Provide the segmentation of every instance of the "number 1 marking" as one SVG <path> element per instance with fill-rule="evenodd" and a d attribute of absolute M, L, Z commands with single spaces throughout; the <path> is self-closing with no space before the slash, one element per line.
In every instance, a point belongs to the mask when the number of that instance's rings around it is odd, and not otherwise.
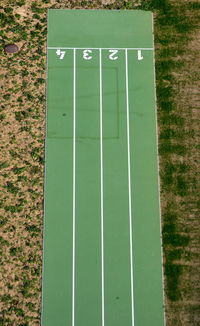
<path fill-rule="evenodd" d="M 109 58 L 111 60 L 117 60 L 118 58 L 118 56 L 114 56 L 118 53 L 118 50 L 109 50 L 110 53 Z"/>
<path fill-rule="evenodd" d="M 138 50 L 138 59 L 139 61 L 143 60 L 143 56 L 142 55 L 141 50 Z"/>
<path fill-rule="evenodd" d="M 61 51 L 59 48 L 56 52 L 56 53 L 62 61 L 63 57 L 64 58 L 66 51 Z"/>

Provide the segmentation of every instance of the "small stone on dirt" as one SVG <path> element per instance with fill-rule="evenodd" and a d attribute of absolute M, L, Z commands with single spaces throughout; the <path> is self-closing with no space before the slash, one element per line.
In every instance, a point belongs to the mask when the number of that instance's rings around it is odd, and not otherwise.
<path fill-rule="evenodd" d="M 5 44 L 4 51 L 8 53 L 13 53 L 18 52 L 19 49 L 17 45 L 15 44 L 7 44 L 6 46 Z"/>

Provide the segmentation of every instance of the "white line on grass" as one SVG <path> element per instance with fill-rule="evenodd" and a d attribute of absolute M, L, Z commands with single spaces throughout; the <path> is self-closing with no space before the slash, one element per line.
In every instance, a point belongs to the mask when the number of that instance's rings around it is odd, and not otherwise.
<path fill-rule="evenodd" d="M 102 52 L 100 48 L 99 51 L 99 57 L 100 73 L 99 77 L 100 87 L 100 176 L 101 182 L 100 186 L 101 190 L 101 265 L 102 283 L 102 326 L 104 326 L 104 216 L 103 212 L 104 208 L 103 203 L 103 135 L 102 116 Z"/>
<path fill-rule="evenodd" d="M 101 48 L 85 47 L 64 47 L 60 46 L 62 47 L 56 46 L 58 47 L 48 47 L 49 50 L 53 49 L 57 50 L 58 49 L 62 49 L 71 50 L 75 49 L 80 50 L 90 49 L 95 50 L 101 50 L 99 49 L 104 50 L 154 50 L 154 48 L 115 48 L 117 47 L 109 48 Z"/>
<path fill-rule="evenodd" d="M 125 58 L 126 78 L 126 99 L 127 119 L 127 142 L 128 162 L 128 178 L 129 198 L 129 215 L 130 241 L 130 257 L 131 277 L 131 300 L 132 320 L 132 326 L 134 326 L 134 299 L 133 280 L 133 253 L 132 234 L 132 204 L 131 185 L 131 179 L 130 160 L 130 132 L 129 128 L 130 124 L 129 119 L 129 101 L 128 86 L 129 88 L 128 79 L 128 61 L 127 48 L 125 51 Z"/>
<path fill-rule="evenodd" d="M 76 143 L 75 139 L 76 133 L 76 51 L 74 48 L 73 55 L 73 239 L 72 260 L 72 326 L 74 326 L 75 322 L 75 221 L 75 194 L 76 196 L 75 189 L 75 174 L 76 160 L 75 162 L 76 156 Z"/>

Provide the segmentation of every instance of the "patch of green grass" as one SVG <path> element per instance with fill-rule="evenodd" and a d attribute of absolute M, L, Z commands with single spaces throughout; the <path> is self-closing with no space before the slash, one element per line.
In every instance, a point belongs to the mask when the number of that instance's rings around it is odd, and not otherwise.
<path fill-rule="evenodd" d="M 163 48 L 160 53 L 159 57 L 164 58 L 170 58 L 175 57 L 179 55 L 179 56 L 184 54 L 185 52 L 185 50 L 181 48 L 177 47 L 173 48 Z"/>
<path fill-rule="evenodd" d="M 165 267 L 166 282 L 167 288 L 167 292 L 168 298 L 172 301 L 176 301 L 180 299 L 181 295 L 179 287 L 179 280 L 183 270 L 181 265 L 174 264 L 170 262 L 166 262 Z"/>
<path fill-rule="evenodd" d="M 169 163 L 166 163 L 162 171 L 162 175 L 161 173 L 163 185 L 164 188 L 168 188 L 173 184 L 174 180 L 174 173 L 176 170 L 175 166 L 171 162 L 167 162 Z"/>
<path fill-rule="evenodd" d="M 18 204 L 14 205 L 8 205 L 4 206 L 5 211 L 7 211 L 13 213 L 21 212 L 23 210 L 24 206 L 27 202 L 25 199 L 21 198 L 18 199 Z"/>
<path fill-rule="evenodd" d="M 24 280 L 22 285 L 21 288 L 21 292 L 24 297 L 28 297 L 30 296 L 29 293 L 32 283 L 31 281 L 27 279 L 28 280 Z"/>
<path fill-rule="evenodd" d="M 21 253 L 22 253 L 22 248 L 20 247 L 11 247 L 10 250 L 10 255 L 12 256 L 16 256 Z"/>
<path fill-rule="evenodd" d="M 21 72 L 22 77 L 25 77 L 29 75 L 29 71 L 25 69 L 24 68 Z"/>
<path fill-rule="evenodd" d="M 174 34 L 179 33 L 183 35 L 182 39 L 182 43 L 185 37 L 185 42 L 186 40 L 187 42 L 188 38 L 187 32 L 188 34 L 196 28 L 196 23 L 192 20 L 187 17 L 185 9 L 183 6 L 181 11 L 176 8 L 176 6 L 169 6 L 167 12 L 163 13 L 158 16 L 157 21 L 160 26 L 171 26 L 174 30 Z"/>
<path fill-rule="evenodd" d="M 166 162 L 162 170 L 161 175 L 163 186 L 164 189 L 169 190 L 174 192 L 178 195 L 183 196 L 187 195 L 188 191 L 188 186 L 186 181 L 183 175 L 189 171 L 189 166 L 183 163 L 179 164 L 174 164 L 170 162 Z"/>
<path fill-rule="evenodd" d="M 32 2 L 31 7 L 32 12 L 35 13 L 40 14 L 45 12 L 46 10 L 46 8 L 41 8 L 40 5 L 39 7 L 37 2 L 36 2 Z"/>
<path fill-rule="evenodd" d="M 15 312 L 16 316 L 24 317 L 24 315 L 25 315 L 23 310 L 22 309 L 17 307 L 13 307 L 13 311 Z"/>
<path fill-rule="evenodd" d="M 26 1 L 27 0 L 19 0 L 16 2 L 16 6 L 21 6 L 25 5 Z"/>
<path fill-rule="evenodd" d="M 11 298 L 10 294 L 3 294 L 5 295 L 1 295 L 1 302 L 8 302 L 12 299 Z"/>
<path fill-rule="evenodd" d="M 12 326 L 13 325 L 12 321 L 8 318 L 0 317 L 0 326 L 6 326 L 4 325 L 8 326 Z M 6 310 L 3 310 L 2 313 L 2 315 L 6 313 Z"/>
<path fill-rule="evenodd" d="M 168 59 L 168 60 L 157 61 L 156 66 L 156 72 L 160 72 L 159 71 L 163 74 L 169 73 L 169 71 L 173 69 L 173 71 L 176 69 L 180 69 L 184 64 L 184 62 L 182 61 L 173 61 L 172 59 Z"/>
<path fill-rule="evenodd" d="M 183 163 L 179 163 L 178 165 L 177 163 L 177 169 L 179 173 L 185 173 L 189 171 L 190 170 L 190 166 L 187 164 Z"/>
<path fill-rule="evenodd" d="M 13 183 L 9 181 L 8 181 L 5 186 L 4 186 L 7 191 L 15 195 L 18 193 L 19 189 L 19 188 L 14 185 L 14 183 Z"/>
<path fill-rule="evenodd" d="M 27 302 L 26 305 L 29 309 L 30 311 L 34 311 L 35 309 L 35 304 L 34 304 L 31 302 Z"/>
<path fill-rule="evenodd" d="M 187 4 L 187 8 L 193 10 L 200 10 L 200 3 L 198 2 L 190 2 Z"/>
<path fill-rule="evenodd" d="M 1 113 L 0 116 L 0 121 L 3 121 L 6 117 L 7 116 L 3 113 Z"/>
<path fill-rule="evenodd" d="M 174 247 L 184 247 L 188 245 L 190 241 L 190 240 L 189 236 L 182 235 L 172 232 L 174 233 L 164 233 L 163 236 L 163 244 L 166 245 L 170 245 Z"/>
<path fill-rule="evenodd" d="M 40 274 L 40 268 L 32 268 L 31 271 L 31 275 L 34 276 L 39 276 Z"/>
<path fill-rule="evenodd" d="M 182 127 L 184 124 L 184 118 L 183 118 L 180 116 L 176 114 L 166 114 L 161 117 L 161 121 L 163 125 L 176 125 L 180 127 Z"/>
<path fill-rule="evenodd" d="M 159 150 L 160 155 L 175 154 L 182 156 L 184 156 L 186 154 L 187 150 L 185 146 L 184 145 L 176 144 L 172 144 L 169 142 L 165 142 L 160 145 Z"/>
<path fill-rule="evenodd" d="M 12 172 L 13 170 L 14 174 L 18 174 L 16 175 L 20 174 L 26 170 L 26 169 L 25 165 L 24 167 L 18 167 L 14 166 L 16 167 L 12 168 Z"/>
<path fill-rule="evenodd" d="M 10 155 L 13 159 L 18 157 L 18 155 L 15 151 L 11 149 L 12 150 L 9 150 Z"/>
<path fill-rule="evenodd" d="M 6 161 L 0 163 L 0 169 L 7 168 L 9 166 L 8 162 L 4 162 Z"/>
<path fill-rule="evenodd" d="M 146 10 L 151 11 L 158 10 L 164 13 L 168 13 L 167 12 L 171 7 L 171 6 L 168 0 L 143 0 L 140 7 L 141 10 Z"/>
<path fill-rule="evenodd" d="M 12 13 L 13 12 L 13 8 L 9 7 L 5 7 L 7 8 L 4 8 L 4 12 L 7 13 Z"/>
<path fill-rule="evenodd" d="M 35 86 L 39 86 L 41 84 L 45 83 L 45 79 L 43 78 L 37 78 L 34 84 Z M 35 61 L 35 56 L 34 59 Z"/>
<path fill-rule="evenodd" d="M 35 159 L 39 158 L 38 157 L 38 154 L 40 150 L 38 147 L 36 147 L 32 149 L 31 153 L 30 153 L 32 158 Z"/>
<path fill-rule="evenodd" d="M 167 260 L 171 262 L 175 260 L 180 260 L 182 256 L 183 252 L 183 250 L 181 249 L 173 249 L 175 250 L 171 250 L 167 252 Z"/>
<path fill-rule="evenodd" d="M 0 22 L 1 22 L 0 26 L 1 28 L 11 26 L 14 24 L 15 24 L 15 19 L 14 15 L 11 14 L 9 15 L 5 13 L 0 12 Z"/>
<path fill-rule="evenodd" d="M 176 181 L 176 190 L 178 195 L 182 196 L 186 196 L 188 193 L 188 185 L 185 178 L 183 176 L 179 175 L 178 174 Z"/>
<path fill-rule="evenodd" d="M 123 1 L 123 5 L 122 9 L 128 9 L 128 10 L 136 8 L 135 7 L 135 2 L 133 1 Z"/>
<path fill-rule="evenodd" d="M 35 165 L 36 166 L 32 166 L 30 170 L 30 173 L 33 174 L 38 174 L 40 171 L 41 170 L 39 166 Z"/>
<path fill-rule="evenodd" d="M 30 232 L 37 232 L 35 233 L 42 231 L 35 225 L 26 225 L 25 229 Z"/>
<path fill-rule="evenodd" d="M 180 21 L 176 24 L 176 28 L 178 33 L 183 33 L 181 34 L 187 35 L 187 33 L 188 33 L 196 27 L 196 25 L 193 25 L 190 20 L 189 22 L 187 21 L 183 22 L 183 20 L 182 22 L 180 18 Z"/>
<path fill-rule="evenodd" d="M 10 243 L 1 236 L 0 237 L 0 245 L 3 246 L 8 246 L 9 244 Z"/>
<path fill-rule="evenodd" d="M 7 100 L 11 98 L 11 94 L 9 93 L 5 94 L 3 96 L 4 101 L 5 100 Z"/>
<path fill-rule="evenodd" d="M 164 87 L 158 86 L 157 89 L 158 102 L 162 101 L 163 102 L 164 100 L 168 101 L 172 96 L 174 91 L 173 90 L 172 86 Z"/>
<path fill-rule="evenodd" d="M 1 175 L 5 178 L 9 177 L 9 174 L 8 173 L 4 173 Z"/>
<path fill-rule="evenodd" d="M 15 119 L 20 122 L 21 121 L 29 117 L 29 112 L 27 111 L 16 111 L 15 114 Z M 22 101 L 23 101 L 22 97 L 21 100 Z"/>
<path fill-rule="evenodd" d="M 8 222 L 8 218 L 1 216 L 0 217 L 0 227 L 2 227 Z"/>
<path fill-rule="evenodd" d="M 6 230 L 6 231 L 11 232 L 15 232 L 16 231 L 16 227 L 13 225 L 9 225 Z"/>
<path fill-rule="evenodd" d="M 20 131 L 23 132 L 23 131 L 30 132 L 31 131 L 31 127 L 29 126 L 22 126 L 24 127 L 20 127 Z"/>
<path fill-rule="evenodd" d="M 6 285 L 9 290 L 12 289 L 13 289 L 13 285 L 10 283 L 6 283 Z"/>
<path fill-rule="evenodd" d="M 23 176 L 18 176 L 17 181 L 21 182 L 22 181 L 23 181 L 27 182 L 28 181 L 28 177 L 26 176 L 21 175 Z"/>
<path fill-rule="evenodd" d="M 40 162 L 38 163 L 43 163 L 44 162 L 44 158 L 39 155 L 40 149 L 41 148 L 36 147 L 34 148 L 33 149 L 30 154 L 31 154 L 31 156 L 34 160 Z"/>
<path fill-rule="evenodd" d="M 171 234 L 176 232 L 176 228 L 175 223 L 165 223 L 165 225 L 163 227 L 162 233 L 164 234 L 166 233 Z"/>
<path fill-rule="evenodd" d="M 160 138 L 161 140 L 166 139 L 164 140 L 175 139 L 181 139 L 179 138 L 183 139 L 183 135 L 184 137 L 183 133 L 179 132 L 178 131 L 173 129 L 167 128 L 168 129 L 163 129 L 160 133 Z"/>

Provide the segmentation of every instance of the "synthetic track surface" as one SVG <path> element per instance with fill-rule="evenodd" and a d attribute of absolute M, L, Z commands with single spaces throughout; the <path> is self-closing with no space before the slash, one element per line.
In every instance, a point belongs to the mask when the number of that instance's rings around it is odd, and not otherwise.
<path fill-rule="evenodd" d="M 150 13 L 133 11 L 83 11 L 49 10 L 48 45 L 48 69 L 45 198 L 44 264 L 43 281 L 42 326 L 101 326 L 144 326 L 149 325 L 160 326 L 164 325 L 163 306 L 159 202 L 155 102 L 152 26 L 152 18 Z"/>

